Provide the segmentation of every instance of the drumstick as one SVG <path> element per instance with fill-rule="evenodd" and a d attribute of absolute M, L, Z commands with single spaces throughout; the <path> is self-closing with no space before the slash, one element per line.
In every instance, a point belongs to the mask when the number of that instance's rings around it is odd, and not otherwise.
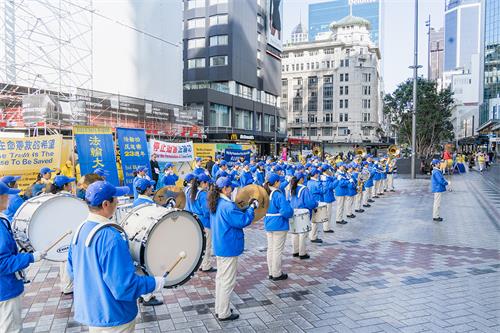
<path fill-rule="evenodd" d="M 164 278 L 168 276 L 169 273 L 178 265 L 181 260 L 186 258 L 186 253 L 185 251 L 181 251 L 177 259 L 171 267 L 167 270 L 163 276 Z"/>
<path fill-rule="evenodd" d="M 44 252 L 47 253 L 49 251 L 60 242 L 68 235 L 69 235 L 73 232 L 72 230 L 68 230 L 67 232 L 62 235 L 47 248 Z"/>

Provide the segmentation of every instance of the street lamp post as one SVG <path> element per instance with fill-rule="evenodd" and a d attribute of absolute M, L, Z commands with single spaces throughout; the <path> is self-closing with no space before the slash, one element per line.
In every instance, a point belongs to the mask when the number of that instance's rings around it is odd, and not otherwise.
<path fill-rule="evenodd" d="M 411 178 L 414 179 L 416 178 L 416 172 L 415 168 L 416 158 L 416 123 L 417 101 L 417 88 L 418 68 L 423 66 L 418 66 L 418 0 L 415 0 L 415 10 L 414 33 L 414 65 L 409 68 L 413 68 L 413 101 L 412 124 L 412 143 L 411 166 Z"/>

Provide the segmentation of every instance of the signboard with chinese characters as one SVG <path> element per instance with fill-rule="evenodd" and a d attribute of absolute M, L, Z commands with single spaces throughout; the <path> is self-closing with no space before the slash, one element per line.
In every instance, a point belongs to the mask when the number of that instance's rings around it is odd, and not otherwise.
<path fill-rule="evenodd" d="M 105 179 L 117 187 L 119 184 L 117 170 L 113 136 L 111 127 L 100 127 L 74 126 L 73 130 L 80 167 L 80 171 L 81 175 L 92 173 L 98 168 L 106 170 L 109 174 Z"/>
<path fill-rule="evenodd" d="M 135 177 L 133 173 L 138 167 L 143 166 L 148 167 L 148 173 L 151 178 L 151 174 L 148 149 L 146 135 L 144 129 L 118 128 L 116 130 L 118 146 L 119 147 L 123 173 L 124 177 L 124 185 L 129 186 L 132 192 L 132 184 Z"/>
<path fill-rule="evenodd" d="M 191 161 L 194 159 L 194 155 L 193 142 L 189 142 L 177 143 L 167 142 L 151 139 L 149 142 L 150 151 L 151 155 L 156 154 L 159 162 L 182 162 Z"/>
<path fill-rule="evenodd" d="M 19 187 L 23 190 L 34 182 L 39 171 L 43 167 L 48 167 L 52 169 L 59 168 L 61 156 L 62 136 L 58 135 L 53 135 L 49 136 L 28 137 L 18 138 L 0 138 L 0 176 L 11 175 L 15 175 L 23 177 L 18 183 Z"/>

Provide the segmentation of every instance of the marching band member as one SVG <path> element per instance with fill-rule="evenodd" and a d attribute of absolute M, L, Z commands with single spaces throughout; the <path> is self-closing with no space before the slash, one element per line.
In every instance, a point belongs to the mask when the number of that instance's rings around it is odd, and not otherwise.
<path fill-rule="evenodd" d="M 353 218 L 357 217 L 353 214 L 354 199 L 357 194 L 356 186 L 357 184 L 357 178 L 354 173 L 354 163 L 352 162 L 346 167 L 348 168 L 347 173 L 349 183 L 347 187 L 347 193 L 346 197 L 345 206 L 346 214 L 347 218 Z"/>
<path fill-rule="evenodd" d="M 213 267 L 211 262 L 212 248 L 212 238 L 210 222 L 210 212 L 207 203 L 207 192 L 210 186 L 213 182 L 211 178 L 205 174 L 199 174 L 196 178 L 192 186 L 192 188 L 186 201 L 186 210 L 191 212 L 199 218 L 204 227 L 206 238 L 205 252 L 200 269 L 203 272 L 216 272 L 217 270 Z"/>
<path fill-rule="evenodd" d="M 345 208 L 348 188 L 350 181 L 345 171 L 345 162 L 339 162 L 336 164 L 337 168 L 336 178 L 335 195 L 337 204 L 336 219 L 336 224 L 344 224 L 348 223 L 344 219 Z"/>
<path fill-rule="evenodd" d="M 288 201 L 280 188 L 280 176 L 274 173 L 269 176 L 268 180 L 264 185 L 269 195 L 270 202 L 268 210 L 264 220 L 264 225 L 267 235 L 267 261 L 269 273 L 269 278 L 274 281 L 285 280 L 289 277 L 287 274 L 282 272 L 282 253 L 284 248 L 289 227 L 289 218 L 293 217 L 294 212 Z"/>
<path fill-rule="evenodd" d="M 372 206 L 369 204 L 371 190 L 373 186 L 372 172 L 371 174 L 368 161 L 363 161 L 362 164 L 362 172 L 369 174 L 369 178 L 365 181 L 363 186 L 364 190 L 363 197 L 363 207 L 367 208 Z"/>
<path fill-rule="evenodd" d="M 76 197 L 80 199 L 85 200 L 86 189 L 87 189 L 89 185 L 96 181 L 103 180 L 100 176 L 94 173 L 90 173 L 92 174 L 83 175 L 85 176 L 81 177 L 77 185 Z"/>
<path fill-rule="evenodd" d="M 203 174 L 207 174 L 208 172 L 202 165 L 202 158 L 200 157 L 196 157 L 195 162 L 195 166 L 193 172 L 194 175 Z"/>
<path fill-rule="evenodd" d="M 183 190 L 186 197 L 187 199 L 190 195 L 190 193 L 193 181 L 194 179 L 195 181 L 196 177 L 193 173 L 189 173 L 188 175 L 187 173 L 184 179 L 184 188 Z M 186 206 L 188 206 L 188 204 L 190 203 L 186 202 Z"/>
<path fill-rule="evenodd" d="M 290 200 L 290 204 L 293 209 L 308 209 L 310 213 L 310 219 L 312 216 L 312 210 L 318 206 L 318 202 L 314 200 L 308 188 L 303 184 L 305 179 L 305 174 L 301 172 L 296 172 L 290 183 L 290 192 L 288 196 Z M 293 257 L 298 257 L 301 259 L 309 259 L 310 257 L 306 251 L 306 241 L 307 233 L 302 233 L 298 234 L 292 234 Z"/>
<path fill-rule="evenodd" d="M 250 171 L 250 167 L 248 162 L 246 160 L 243 164 L 243 169 L 242 169 L 239 181 L 240 181 L 240 187 L 244 187 L 253 183 L 253 176 L 251 172 Z"/>
<path fill-rule="evenodd" d="M 373 196 L 373 198 L 379 198 L 379 196 L 381 185 L 380 180 L 381 182 L 381 177 L 379 161 L 378 159 L 374 159 L 374 166 L 373 164 L 374 174 L 373 178 L 374 182 L 374 186 L 373 191 L 374 191 Z"/>
<path fill-rule="evenodd" d="M 361 179 L 361 165 L 356 163 L 354 163 L 354 167 L 353 176 L 355 180 L 356 194 L 354 198 L 354 204 L 355 212 L 360 213 L 364 212 L 364 209 L 362 209 L 363 196 L 364 188 L 364 183 Z"/>
<path fill-rule="evenodd" d="M 136 182 L 140 179 L 142 178 L 149 179 L 149 178 L 147 175 L 148 168 L 145 166 L 139 166 L 136 170 L 137 174 L 132 183 L 134 198 L 135 199 L 138 197 L 137 188 Z"/>
<path fill-rule="evenodd" d="M 222 160 L 220 162 L 220 167 L 215 176 L 215 179 L 217 179 L 221 177 L 228 177 L 229 175 L 229 173 L 227 171 L 228 167 L 227 162 L 228 161 Z"/>
<path fill-rule="evenodd" d="M 106 170 L 102 168 L 98 168 L 96 169 L 95 169 L 93 173 L 99 176 L 104 180 L 106 180 L 106 177 L 109 176 L 109 172 Z"/>
<path fill-rule="evenodd" d="M 323 173 L 320 178 L 324 190 L 323 199 L 324 202 L 327 203 L 328 217 L 328 222 L 323 223 L 323 233 L 334 233 L 331 224 L 333 208 L 333 202 L 335 202 L 334 187 L 334 178 L 329 174 L 330 166 L 324 163 L 321 169 Z"/>
<path fill-rule="evenodd" d="M 250 199 L 248 210 L 244 211 L 240 210 L 230 198 L 233 187 L 232 181 L 226 177 L 222 177 L 217 180 L 215 185 L 208 194 L 208 204 L 210 211 L 210 223 L 212 230 L 213 249 L 214 253 L 217 258 L 217 265 L 215 307 L 216 315 L 220 321 L 234 320 L 239 318 L 239 315 L 232 312 L 230 308 L 230 296 L 236 283 L 236 275 L 238 256 L 241 255 L 244 249 L 244 235 L 243 228 L 251 224 L 254 217 L 254 210 L 260 205 L 256 199 Z"/>
<path fill-rule="evenodd" d="M 387 188 L 390 189 L 391 193 L 395 191 L 394 184 L 394 175 L 397 171 L 397 167 L 396 163 L 397 163 L 396 159 L 389 159 L 388 165 L 387 168 Z"/>
<path fill-rule="evenodd" d="M 448 183 L 444 177 L 440 167 L 441 162 L 437 159 L 432 159 L 431 164 L 433 167 L 431 179 L 431 189 L 434 194 L 433 213 L 433 220 L 440 222 L 444 220 L 440 216 L 440 206 L 442 193 L 446 191 L 446 187 Z"/>
<path fill-rule="evenodd" d="M 22 330 L 22 323 L 21 312 L 22 310 L 21 297 L 24 291 L 24 282 L 22 270 L 28 267 L 31 263 L 36 262 L 44 258 L 46 253 L 42 252 L 26 253 L 18 253 L 18 249 L 9 220 L 4 215 L 0 213 L 0 330 L 3 332 L 11 332 L 20 333 Z M 0 211 L 7 209 L 9 202 L 9 195 L 19 194 L 20 190 L 16 188 L 9 188 L 4 182 L 0 181 Z"/>
<path fill-rule="evenodd" d="M 381 195 L 385 195 L 383 193 L 387 191 L 387 167 L 388 169 L 387 157 L 385 156 L 383 160 L 383 162 L 381 166 L 381 182 L 382 180 L 381 186 L 381 190 L 380 188 Z"/>
<path fill-rule="evenodd" d="M 221 157 L 220 155 L 216 155 L 215 162 L 215 163 L 212 168 L 211 173 L 211 175 L 212 179 L 216 179 L 217 173 L 219 171 L 220 167 Z"/>
<path fill-rule="evenodd" d="M 53 194 L 67 194 L 72 195 L 72 184 L 77 178 L 71 178 L 63 175 L 59 175 L 54 178 L 54 182 L 51 186 L 50 192 Z M 67 271 L 67 261 L 65 261 L 60 263 L 59 267 L 59 271 L 61 284 L 61 293 L 65 295 L 73 294 L 73 282 Z"/>
<path fill-rule="evenodd" d="M 310 178 L 307 184 L 307 186 L 314 200 L 318 203 L 323 201 L 323 189 L 322 184 L 319 180 L 318 175 L 319 177 L 319 171 L 315 168 L 310 171 Z M 318 238 L 318 225 L 317 221 L 313 221 L 309 236 L 312 243 L 322 243 L 323 241 Z"/>
<path fill-rule="evenodd" d="M 114 215 L 118 202 L 117 197 L 128 193 L 129 187 L 116 187 L 105 181 L 98 181 L 91 184 L 86 191 L 86 199 L 90 212 L 87 220 L 81 224 L 74 235 L 68 254 L 68 270 L 74 281 L 74 320 L 89 326 L 89 332 L 134 332 L 135 324 L 135 319 L 138 313 L 137 300 L 140 296 L 155 291 L 160 291 L 164 286 L 166 277 L 140 276 L 136 274 L 134 264 L 130 254 L 128 240 L 120 226 L 109 221 Z"/>
<path fill-rule="evenodd" d="M 2 212 L 9 221 L 13 221 L 11 220 L 19 208 L 25 201 L 25 197 L 20 195 L 19 192 L 15 194 L 9 194 L 8 208 Z M 12 189 L 18 189 L 17 181 L 22 177 L 18 176 L 5 176 L 0 178 L 0 182 L 2 182 Z"/>
<path fill-rule="evenodd" d="M 173 168 L 174 166 L 172 163 L 168 162 L 165 165 L 163 178 L 162 180 L 163 186 L 170 186 L 175 185 L 179 178 L 177 174 L 176 175 Z"/>
<path fill-rule="evenodd" d="M 138 193 L 138 197 L 133 201 L 133 207 L 136 207 L 142 204 L 154 204 L 154 202 L 150 195 L 152 195 L 154 190 L 154 185 L 157 183 L 153 180 L 149 180 L 144 178 L 140 178 L 135 184 L 137 193 Z"/>
<path fill-rule="evenodd" d="M 35 182 L 32 186 L 31 192 L 32 196 L 36 196 L 40 194 L 45 192 L 47 185 L 51 183 L 50 181 L 51 179 L 53 170 L 47 167 L 42 167 L 39 173 Z"/>

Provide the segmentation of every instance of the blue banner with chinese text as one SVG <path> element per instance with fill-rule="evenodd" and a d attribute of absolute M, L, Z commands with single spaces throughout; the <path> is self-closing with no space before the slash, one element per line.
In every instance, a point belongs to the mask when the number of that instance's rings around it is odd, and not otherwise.
<path fill-rule="evenodd" d="M 141 166 L 146 166 L 148 169 L 148 174 L 150 178 L 151 176 L 150 164 L 149 160 L 148 145 L 144 129 L 118 128 L 116 130 L 117 136 L 117 140 L 121 158 L 124 177 L 124 185 L 128 186 L 133 192 L 132 183 L 134 179 L 134 171 Z"/>
<path fill-rule="evenodd" d="M 106 180 L 116 186 L 119 185 L 113 137 L 111 128 L 100 127 L 75 126 L 73 130 L 80 167 L 80 172 L 82 176 L 94 172 L 97 168 L 101 168 L 105 170 L 110 174 L 106 176 Z"/>
<path fill-rule="evenodd" d="M 231 149 L 225 149 L 224 155 L 224 159 L 228 162 L 236 162 L 240 160 L 240 158 L 244 158 L 245 161 L 250 161 L 251 154 L 251 150 Z"/>

